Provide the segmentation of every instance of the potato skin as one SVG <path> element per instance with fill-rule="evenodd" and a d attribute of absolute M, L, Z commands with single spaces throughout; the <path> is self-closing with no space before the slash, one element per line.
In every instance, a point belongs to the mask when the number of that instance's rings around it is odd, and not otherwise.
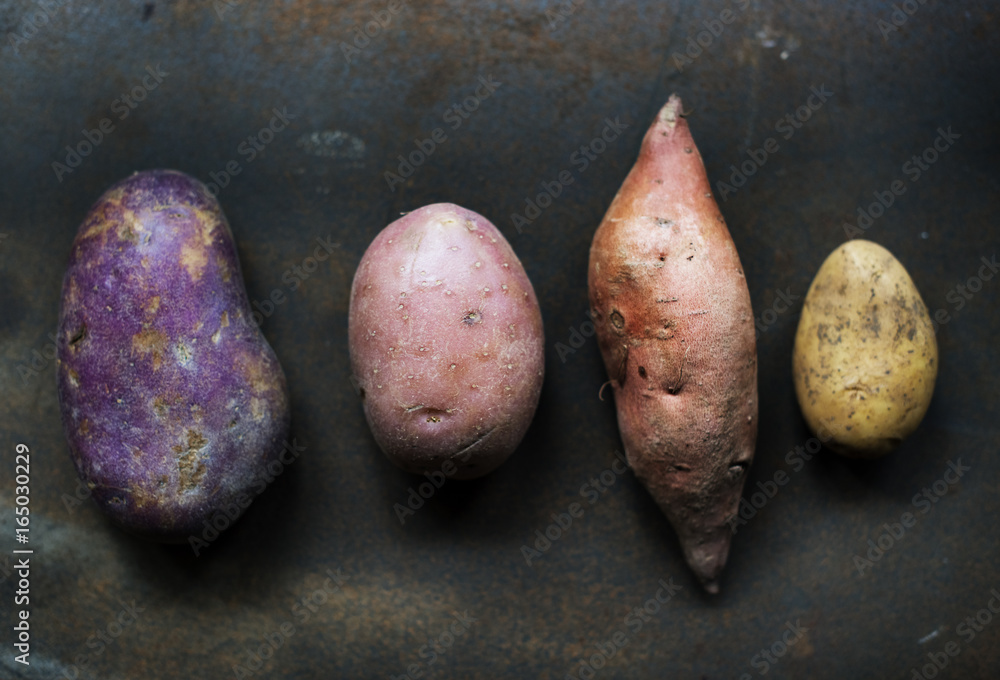
<path fill-rule="evenodd" d="M 64 428 L 76 468 L 102 510 L 125 530 L 162 542 L 181 542 L 204 531 L 203 522 L 219 509 L 245 506 L 261 490 L 264 466 L 277 458 L 287 437 L 290 417 L 285 376 L 274 353 L 252 319 L 232 233 L 217 201 L 199 181 L 177 171 L 154 170 L 137 173 L 113 186 L 94 204 L 78 231 L 63 282 L 58 335 L 58 393 Z"/>
<path fill-rule="evenodd" d="M 483 216 L 453 204 L 433 204 L 411 212 L 387 226 L 373 241 L 361 260 L 352 285 L 349 319 L 349 341 L 353 376 L 360 390 L 367 421 L 379 446 L 393 463 L 413 473 L 434 472 L 450 461 L 458 468 L 452 477 L 469 480 L 494 470 L 514 451 L 529 426 L 537 406 L 544 375 L 544 334 L 539 306 L 527 274 L 503 235 Z"/>
<path fill-rule="evenodd" d="M 729 521 L 735 516 L 748 467 L 753 459 L 757 427 L 757 365 L 753 316 L 748 288 L 736 249 L 712 195 L 705 169 L 686 122 L 681 116 L 682 101 L 674 94 L 664 106 L 644 138 L 638 160 L 624 182 L 595 235 L 590 253 L 589 294 L 598 340 L 613 391 L 621 434 L 629 463 L 677 531 L 688 563 L 709 592 L 717 592 L 719 576 L 726 562 L 732 531 Z"/>
<path fill-rule="evenodd" d="M 793 374 L 797 398 L 810 430 L 825 437 L 827 447 L 850 458 L 872 458 L 887 454 L 917 428 L 929 406 L 936 379 L 938 360 L 935 333 L 927 308 L 907 271 L 887 249 L 867 240 L 852 240 L 835 249 L 820 267 L 805 299 L 793 350 Z"/>

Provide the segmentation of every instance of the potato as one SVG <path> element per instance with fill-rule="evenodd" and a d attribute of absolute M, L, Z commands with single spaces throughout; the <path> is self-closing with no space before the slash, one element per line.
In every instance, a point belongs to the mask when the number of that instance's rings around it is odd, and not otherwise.
<path fill-rule="evenodd" d="M 621 187 L 595 235 L 590 252 L 589 293 L 597 337 L 613 391 L 627 461 L 676 529 L 687 561 L 708 592 L 718 592 L 718 579 L 727 559 L 732 529 L 748 467 L 753 459 L 757 427 L 757 366 L 754 324 L 749 293 L 737 251 L 711 192 L 704 166 L 682 113 L 682 101 L 674 94 L 663 107 L 642 142 L 639 158 Z"/>
<path fill-rule="evenodd" d="M 165 542 L 179 542 L 204 531 L 204 522 L 217 510 L 230 513 L 247 505 L 267 463 L 278 458 L 289 430 L 289 405 L 285 376 L 273 351 L 253 322 L 232 234 L 219 205 L 203 184 L 179 171 L 155 170 L 137 173 L 113 186 L 94 204 L 78 231 L 63 282 L 58 335 L 58 394 L 65 431 L 76 468 L 102 510 L 127 531 Z"/>
<path fill-rule="evenodd" d="M 514 451 L 529 426 L 538 402 L 544 374 L 544 334 L 539 306 L 527 274 L 503 235 L 483 216 L 453 204 L 434 204 L 418 209 L 391 223 L 374 239 L 361 260 L 352 285 L 349 319 L 349 341 L 353 376 L 361 396 L 367 421 L 379 446 L 395 464 L 413 473 L 442 473 L 460 479 L 479 477 L 496 468 Z"/>
<path fill-rule="evenodd" d="M 888 250 L 867 240 L 852 240 L 837 248 L 822 264 L 807 293 L 796 335 L 793 356 L 793 373 L 797 398 L 808 426 L 832 449 L 848 457 L 869 458 L 886 455 L 918 427 L 930 403 L 937 374 L 937 345 L 931 320 L 920 295 L 906 270 Z"/>

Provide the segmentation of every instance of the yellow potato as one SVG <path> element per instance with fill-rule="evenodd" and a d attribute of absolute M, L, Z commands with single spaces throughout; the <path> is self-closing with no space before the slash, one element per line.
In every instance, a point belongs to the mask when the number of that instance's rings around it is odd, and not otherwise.
<path fill-rule="evenodd" d="M 931 401 L 938 365 L 938 354 L 934 330 L 927 309 L 907 271 L 888 250 L 868 240 L 852 240 L 837 248 L 821 266 L 806 296 L 793 350 L 793 374 L 798 401 L 809 427 L 832 449 L 848 457 L 872 458 L 888 454 L 919 425 Z"/>

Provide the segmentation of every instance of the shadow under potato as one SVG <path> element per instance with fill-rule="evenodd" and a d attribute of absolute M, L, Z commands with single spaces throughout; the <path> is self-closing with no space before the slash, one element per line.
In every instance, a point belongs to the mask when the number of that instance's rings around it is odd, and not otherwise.
<path fill-rule="evenodd" d="M 109 522 L 107 526 L 119 536 L 119 544 L 146 577 L 148 583 L 158 584 L 174 593 L 179 585 L 191 593 L 210 592 L 216 597 L 236 596 L 245 591 L 240 582 L 248 579 L 257 584 L 256 589 L 261 590 L 261 584 L 281 582 L 278 574 L 290 566 L 286 549 L 290 527 L 296 523 L 300 511 L 300 465 L 292 464 L 285 467 L 250 504 L 235 521 L 228 521 L 224 529 L 204 532 L 196 537 L 206 544 L 192 547 L 191 540 L 176 544 L 158 543 L 128 534 Z M 207 520 L 211 529 L 211 518 L 226 516 L 218 511 Z M 253 555 L 253 560 L 247 560 L 246 555 Z M 237 572 L 240 578 L 232 578 Z"/>

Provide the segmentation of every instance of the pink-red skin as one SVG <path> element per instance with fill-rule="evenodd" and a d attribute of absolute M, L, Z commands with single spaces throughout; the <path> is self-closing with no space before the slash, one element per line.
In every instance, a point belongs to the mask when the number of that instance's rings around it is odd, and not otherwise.
<path fill-rule="evenodd" d="M 589 294 L 598 339 L 610 380 L 628 462 L 676 529 L 687 561 L 707 591 L 717 593 L 719 577 L 727 559 L 735 515 L 755 445 L 757 426 L 757 365 L 753 316 L 748 288 L 738 254 L 711 190 L 703 162 L 683 116 L 681 99 L 675 95 L 663 107 L 644 138 L 638 160 L 626 178 L 595 235 L 590 253 Z"/>
<path fill-rule="evenodd" d="M 468 480 L 494 470 L 516 449 L 534 416 L 544 376 L 544 335 L 538 302 L 528 276 L 504 236 L 483 216 L 454 204 L 433 204 L 408 213 L 378 233 L 360 262 L 352 286 L 348 328 L 352 373 L 361 394 L 366 417 L 378 445 L 395 464 L 413 473 L 443 473 L 449 477 Z"/>

